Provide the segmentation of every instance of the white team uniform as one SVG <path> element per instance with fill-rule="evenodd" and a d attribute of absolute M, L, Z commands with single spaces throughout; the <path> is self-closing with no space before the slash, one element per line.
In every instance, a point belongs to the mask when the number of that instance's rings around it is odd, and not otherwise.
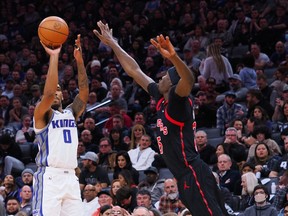
<path fill-rule="evenodd" d="M 65 109 L 63 113 L 53 110 L 52 118 L 46 127 L 42 129 L 38 129 L 34 127 L 36 134 L 38 144 L 39 152 L 36 158 L 36 163 L 39 169 L 34 173 L 33 192 L 33 216 L 78 216 L 83 214 L 82 203 L 79 182 L 74 170 L 77 166 L 77 158 L 78 136 L 77 126 L 73 115 L 71 109 Z"/>

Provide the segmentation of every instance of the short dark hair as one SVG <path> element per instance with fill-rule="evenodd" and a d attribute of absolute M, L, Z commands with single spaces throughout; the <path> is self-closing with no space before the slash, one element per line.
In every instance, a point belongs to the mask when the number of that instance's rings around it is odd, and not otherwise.
<path fill-rule="evenodd" d="M 255 191 L 261 189 L 263 189 L 266 195 L 268 195 L 269 198 L 269 192 L 267 188 L 265 187 L 267 186 L 262 185 L 258 185 L 254 187 L 253 194 L 254 196 Z"/>
<path fill-rule="evenodd" d="M 124 200 L 124 199 L 128 199 L 131 195 L 132 197 L 132 191 L 129 187 L 125 186 L 120 188 L 119 188 L 116 193 L 116 199 L 118 203 L 122 203 L 120 202 Z"/>
<path fill-rule="evenodd" d="M 141 195 L 148 195 L 151 200 L 151 195 L 150 191 L 149 191 L 146 189 L 142 189 L 138 191 L 136 195 L 136 196 Z"/>

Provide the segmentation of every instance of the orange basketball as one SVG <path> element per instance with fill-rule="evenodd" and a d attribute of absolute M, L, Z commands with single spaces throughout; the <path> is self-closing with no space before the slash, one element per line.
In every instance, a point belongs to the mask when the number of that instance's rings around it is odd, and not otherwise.
<path fill-rule="evenodd" d="M 63 44 L 66 41 L 69 34 L 69 29 L 67 24 L 62 18 L 55 16 L 51 16 L 41 20 L 43 21 L 39 24 L 38 31 L 38 35 L 41 41 L 47 46 L 52 48 L 56 48 Z"/>

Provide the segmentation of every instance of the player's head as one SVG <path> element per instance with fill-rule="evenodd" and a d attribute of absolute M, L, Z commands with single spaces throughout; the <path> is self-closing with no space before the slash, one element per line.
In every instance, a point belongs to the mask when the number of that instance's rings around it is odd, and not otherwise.
<path fill-rule="evenodd" d="M 51 109 L 57 110 L 62 107 L 62 104 L 63 96 L 61 87 L 58 83 L 57 88 L 57 89 L 55 93 L 55 97 L 53 103 L 51 107 L 53 108 Z"/>
<path fill-rule="evenodd" d="M 180 78 L 177 72 L 175 67 L 172 67 L 168 69 L 167 74 L 163 76 L 161 80 L 159 82 L 159 91 L 163 94 L 168 92 L 171 87 L 172 86 L 177 84 L 180 79 Z"/>

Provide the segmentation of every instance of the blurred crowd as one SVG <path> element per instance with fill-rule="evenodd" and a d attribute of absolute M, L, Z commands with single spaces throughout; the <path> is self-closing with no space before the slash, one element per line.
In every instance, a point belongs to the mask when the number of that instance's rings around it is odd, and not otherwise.
<path fill-rule="evenodd" d="M 159 152 L 155 135 L 157 102 L 152 98 L 125 73 L 111 49 L 99 41 L 92 31 L 97 28 L 97 21 L 101 20 L 112 28 L 115 39 L 139 64 L 144 72 L 157 82 L 173 64 L 162 57 L 149 40 L 159 34 L 168 35 L 179 55 L 194 73 L 196 82 L 191 94 L 198 129 L 195 138 L 201 158 L 211 167 L 223 195 L 229 214 L 238 211 L 249 216 L 254 208 L 260 212 L 269 212 L 273 215 L 288 215 L 288 173 L 287 169 L 288 137 L 288 0 L 199 0 L 195 1 L 179 0 L 76 0 L 72 1 L 62 0 L 43 1 L 27 0 L 1 0 L 0 5 L 0 108 L 0 178 L 2 183 L 0 189 L 0 215 L 31 215 L 31 186 L 36 168 L 33 164 L 38 149 L 33 128 L 33 115 L 35 106 L 41 97 L 49 65 L 49 59 L 40 43 L 37 33 L 39 23 L 47 16 L 58 16 L 64 19 L 69 27 L 69 37 L 62 47 L 59 62 L 59 80 L 63 93 L 63 108 L 69 105 L 78 93 L 77 66 L 73 58 L 74 42 L 77 34 L 81 34 L 83 55 L 89 80 L 89 96 L 86 111 L 78 121 L 79 140 L 77 173 L 82 193 L 85 215 L 127 214 L 142 215 L 147 213 L 141 211 L 150 210 L 150 215 L 186 215 L 190 214 L 181 201 L 175 180 L 159 173 L 167 168 Z M 276 190 L 262 186 L 264 177 L 276 182 Z M 28 145 L 29 151 L 28 159 L 23 151 Z M 217 139 L 210 139 L 213 132 Z"/>

